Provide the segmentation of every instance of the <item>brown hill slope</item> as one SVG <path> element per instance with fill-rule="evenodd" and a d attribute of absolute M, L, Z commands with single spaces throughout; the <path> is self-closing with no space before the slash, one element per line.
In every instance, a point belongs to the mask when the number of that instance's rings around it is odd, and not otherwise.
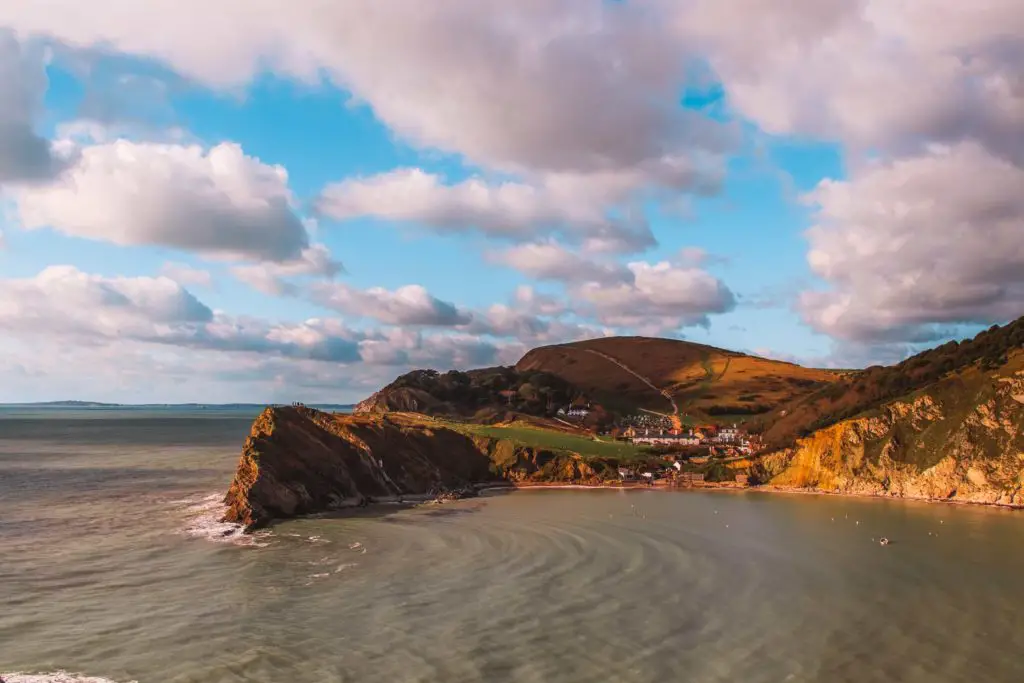
<path fill-rule="evenodd" d="M 839 422 L 879 408 L 889 401 L 895 400 L 944 380 L 946 384 L 960 382 L 968 370 L 993 371 L 1003 366 L 1024 348 L 1024 317 L 1004 326 L 994 326 L 971 339 L 960 342 L 953 341 L 921 353 L 893 366 L 875 366 L 845 377 L 832 385 L 797 399 L 759 418 L 751 427 L 762 432 L 768 446 L 779 448 L 792 445 L 796 439 Z"/>
<path fill-rule="evenodd" d="M 541 347 L 528 352 L 515 366 L 521 372 L 542 371 L 559 377 L 594 399 L 613 409 L 625 411 L 641 408 L 669 414 L 675 406 L 680 413 L 695 418 L 758 414 L 837 381 L 842 374 L 834 371 L 805 368 L 794 364 L 752 356 L 685 341 L 639 337 L 610 337 L 565 344 Z"/>

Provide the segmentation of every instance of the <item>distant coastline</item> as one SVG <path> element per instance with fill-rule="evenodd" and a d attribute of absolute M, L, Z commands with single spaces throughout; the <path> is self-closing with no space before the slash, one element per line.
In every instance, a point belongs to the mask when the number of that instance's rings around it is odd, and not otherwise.
<path fill-rule="evenodd" d="M 49 408 L 104 409 L 213 409 L 217 410 L 236 409 L 252 409 L 260 412 L 269 405 L 275 405 L 264 403 L 162 403 L 140 404 L 110 403 L 72 400 L 67 401 L 27 402 L 0 403 L 0 409 L 7 408 L 29 408 L 44 409 Z M 334 411 L 351 411 L 356 404 L 310 404 L 310 406 L 321 410 Z"/>

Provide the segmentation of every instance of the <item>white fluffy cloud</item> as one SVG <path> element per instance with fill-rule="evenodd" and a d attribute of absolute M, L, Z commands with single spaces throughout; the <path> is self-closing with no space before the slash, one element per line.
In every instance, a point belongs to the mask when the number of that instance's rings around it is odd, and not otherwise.
<path fill-rule="evenodd" d="M 699 263 L 707 258 L 706 253 L 683 249 L 677 262 L 632 262 L 624 266 L 618 263 L 598 261 L 582 256 L 555 243 L 536 243 L 514 247 L 491 254 L 490 258 L 536 278 L 557 281 L 564 284 L 578 314 L 594 318 L 604 325 L 623 328 L 635 327 L 652 332 L 671 332 L 683 326 L 708 324 L 708 315 L 730 311 L 735 305 L 735 297 L 729 288 L 719 279 L 699 267 Z M 528 298 L 535 294 L 530 289 Z"/>
<path fill-rule="evenodd" d="M 680 105 L 691 56 L 654 6 L 593 0 L 553 0 L 408 3 L 401 0 L 356 0 L 327 6 L 315 0 L 286 3 L 275 0 L 220 0 L 215 9 L 197 0 L 151 0 L 143 13 L 129 0 L 115 0 L 85 12 L 72 0 L 53 0 L 44 8 L 26 0 L 13 0 L 0 9 L 0 22 L 79 47 L 97 46 L 162 60 L 175 70 L 218 88 L 246 84 L 263 68 L 306 80 L 325 76 L 373 109 L 375 115 L 399 136 L 419 146 L 457 153 L 475 165 L 517 175 L 521 183 L 485 184 L 475 180 L 450 186 L 423 172 L 400 171 L 331 187 L 321 204 L 330 215 L 346 218 L 363 215 L 395 220 L 415 220 L 441 230 L 478 229 L 486 234 L 525 240 L 559 232 L 600 249 L 642 249 L 655 242 L 639 207 L 653 192 L 715 192 L 724 172 L 723 152 L 735 145 L 735 129 Z M 182 18 L 203 14 L 201 23 Z"/>
<path fill-rule="evenodd" d="M 271 295 L 297 295 L 300 287 L 292 279 L 306 277 L 322 277 L 330 279 L 344 270 L 342 265 L 331 257 L 329 250 L 324 245 L 316 244 L 303 250 L 299 257 L 281 262 L 265 262 L 256 264 L 236 266 L 231 269 L 232 274 L 241 281 L 263 293 Z"/>
<path fill-rule="evenodd" d="M 367 364 L 407 368 L 420 367 L 439 369 L 459 368 L 466 369 L 494 365 L 506 343 L 486 340 L 474 335 L 457 333 L 426 335 L 419 331 L 395 328 L 384 332 L 375 338 L 365 340 L 359 345 L 362 356 Z"/>
<path fill-rule="evenodd" d="M 341 220 L 366 217 L 424 225 L 441 232 L 463 232 L 476 230 L 487 236 L 517 241 L 527 241 L 546 234 L 558 234 L 573 241 L 602 240 L 632 250 L 649 247 L 655 241 L 645 220 L 617 215 L 609 208 L 609 197 L 594 197 L 593 189 L 563 182 L 545 186 L 514 182 L 491 183 L 475 178 L 454 184 L 446 184 L 436 175 L 417 169 L 402 169 L 372 177 L 346 180 L 326 187 L 318 201 L 318 208 L 324 215 Z"/>
<path fill-rule="evenodd" d="M 213 286 L 213 279 L 212 275 L 209 271 L 193 267 L 186 264 L 171 262 L 167 262 L 161 269 L 161 275 L 170 279 L 183 287 L 195 286 L 209 288 Z"/>
<path fill-rule="evenodd" d="M 0 109 L 0 187 L 7 183 L 43 180 L 52 177 L 59 168 L 59 163 L 52 153 L 50 143 L 35 132 L 36 120 L 40 112 L 47 83 L 41 51 L 38 47 L 25 47 L 7 30 L 0 26 Z"/>
<path fill-rule="evenodd" d="M 524 244 L 489 254 L 489 260 L 506 265 L 537 279 L 558 281 L 567 283 L 596 282 L 610 284 L 629 282 L 633 280 L 633 273 L 622 264 L 598 262 L 584 257 L 553 242 Z"/>
<path fill-rule="evenodd" d="M 440 300 L 432 295 L 422 285 L 407 285 L 392 291 L 378 287 L 362 290 L 343 283 L 323 283 L 312 286 L 311 298 L 321 305 L 354 316 L 372 319 L 389 324 L 405 325 L 455 326 L 468 323 L 471 318 L 470 314 L 457 308 L 454 304 Z"/>
<path fill-rule="evenodd" d="M 0 21 L 21 30 L 43 33 L 77 46 L 107 45 L 117 50 L 157 58 L 183 73 L 216 86 L 242 83 L 264 67 L 303 78 L 315 78 L 322 70 L 371 106 L 378 117 L 402 136 L 422 145 L 458 152 L 478 162 L 500 167 L 595 171 L 635 166 L 690 146 L 712 144 L 714 124 L 676 106 L 685 72 L 686 46 L 665 30 L 662 14 L 634 3 L 607 3 L 590 0 L 553 0 L 408 3 L 401 0 L 354 0 L 329 6 L 309 0 L 287 3 L 276 0 L 221 0 L 214 9 L 198 0 L 150 0 L 143 8 L 130 0 L 115 0 L 87 9 L 74 0 L 52 0 L 43 6 L 30 0 L 8 0 L 0 10 Z"/>
<path fill-rule="evenodd" d="M 513 293 L 513 304 L 515 308 L 537 315 L 559 317 L 567 311 L 567 303 L 552 295 L 537 291 L 535 287 L 528 285 L 519 285 Z"/>
<path fill-rule="evenodd" d="M 733 106 L 770 133 L 805 134 L 841 140 L 860 149 L 877 148 L 899 152 L 914 151 L 929 143 L 976 139 L 995 152 L 1024 163 L 1024 17 L 1019 0 L 804 0 L 782 3 L 769 0 L 697 0 L 684 4 L 664 3 L 676 12 L 680 36 L 699 47 L 724 83 Z"/>
<path fill-rule="evenodd" d="M 832 285 L 832 290 L 805 292 L 799 304 L 806 319 L 814 328 L 843 339 L 866 341 L 923 341 L 941 334 L 932 324 L 997 322 L 1013 318 L 1024 312 L 1024 169 L 992 155 L 977 143 L 962 143 L 953 147 L 863 168 L 847 182 L 823 181 L 807 199 L 817 207 L 817 224 L 807 233 L 812 247 L 807 258 L 814 272 Z"/>
<path fill-rule="evenodd" d="M 53 0 L 43 8 L 29 0 L 10 0 L 0 12 L 0 20 L 23 30 L 44 32 L 78 45 L 108 44 L 121 51 L 156 57 L 189 75 L 218 86 L 246 81 L 263 66 L 301 77 L 312 77 L 322 68 L 370 104 L 381 119 L 405 137 L 432 146 L 460 152 L 488 164 L 567 169 L 618 167 L 662 156 L 682 140 L 698 137 L 675 105 L 684 66 L 682 45 L 664 30 L 661 16 L 631 4 L 615 5 L 589 0 L 545 0 L 515 3 L 499 1 L 417 3 L 414 7 L 400 0 L 358 0 L 327 6 L 317 2 L 284 3 L 279 0 L 221 0 L 215 10 L 197 0 L 151 0 L 143 10 L 129 0 L 115 0 L 87 11 L 71 0 Z M 186 18 L 199 13 L 207 18 L 201 24 Z M 223 40 L 227 30 L 235 39 Z"/>
<path fill-rule="evenodd" d="M 179 284 L 166 277 L 104 277 L 85 273 L 71 266 L 50 266 L 32 278 L 0 280 L 0 327 L 16 338 L 31 335 L 60 337 L 67 345 L 108 345 L 126 341 L 214 351 L 249 352 L 296 358 L 350 362 L 359 359 L 357 345 L 362 336 L 332 321 L 316 321 L 290 325 L 276 325 L 264 321 L 232 317 L 212 310 Z"/>
<path fill-rule="evenodd" d="M 28 229 L 48 227 L 70 235 L 122 245 L 160 245 L 223 258 L 284 262 L 300 258 L 309 245 L 306 229 L 294 211 L 284 168 L 267 165 L 245 154 L 237 144 L 223 143 L 207 150 L 195 145 L 146 144 L 120 140 L 80 149 L 76 163 L 52 183 L 19 188 L 12 193 L 21 225 Z"/>
<path fill-rule="evenodd" d="M 684 326 L 709 324 L 708 315 L 727 312 L 735 306 L 735 296 L 722 281 L 702 269 L 663 262 L 654 263 L 634 262 L 627 265 L 633 276 L 633 282 L 607 285 L 596 282 L 587 282 L 571 290 L 573 295 L 592 305 L 600 321 L 607 325 L 668 333 Z"/>

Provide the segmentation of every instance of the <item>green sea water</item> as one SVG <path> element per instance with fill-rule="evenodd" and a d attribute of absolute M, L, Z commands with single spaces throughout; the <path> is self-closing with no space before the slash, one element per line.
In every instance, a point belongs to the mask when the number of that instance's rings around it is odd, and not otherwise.
<path fill-rule="evenodd" d="M 421 508 L 380 507 L 355 517 L 290 520 L 253 539 L 217 522 L 219 507 L 255 410 L 0 410 L 0 674 L 8 681 L 137 681 L 141 683 L 494 681 L 779 682 L 1024 682 L 1024 633 L 1018 607 L 1024 595 L 1024 514 L 1005 510 L 861 499 L 779 494 L 617 491 L 522 491 Z"/>

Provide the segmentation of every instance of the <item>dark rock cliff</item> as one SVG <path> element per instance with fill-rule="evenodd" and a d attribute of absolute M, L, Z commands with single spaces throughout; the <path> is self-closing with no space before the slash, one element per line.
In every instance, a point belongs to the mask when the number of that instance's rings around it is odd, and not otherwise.
<path fill-rule="evenodd" d="M 357 506 L 377 500 L 463 489 L 490 482 L 559 481 L 598 482 L 616 470 L 604 461 L 588 462 L 577 454 L 533 449 L 502 440 L 467 435 L 421 416 L 400 414 L 354 415 L 331 414 L 304 407 L 275 407 L 266 409 L 254 422 L 225 500 L 228 510 L 224 519 L 257 529 L 273 520 Z"/>

